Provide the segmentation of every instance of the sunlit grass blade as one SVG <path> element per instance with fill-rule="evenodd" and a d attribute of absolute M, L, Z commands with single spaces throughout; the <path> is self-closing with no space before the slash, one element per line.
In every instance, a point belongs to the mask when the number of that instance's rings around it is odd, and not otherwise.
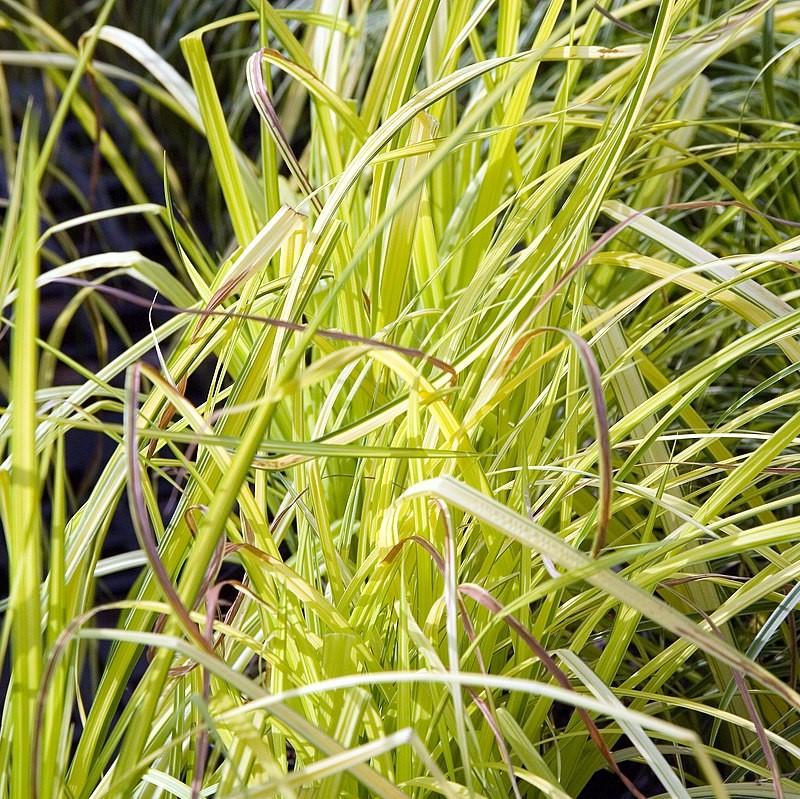
<path fill-rule="evenodd" d="M 42 553 L 40 503 L 40 468 L 35 446 L 37 369 L 38 293 L 36 284 L 39 268 L 38 238 L 39 198 L 36 166 L 38 153 L 38 117 L 29 109 L 21 132 L 16 169 L 22 178 L 22 200 L 16 239 L 16 277 L 18 296 L 14 304 L 14 326 L 11 345 L 11 405 L 13 409 L 11 432 L 11 472 L 10 489 L 12 501 L 8 510 L 6 544 L 10 568 L 9 572 L 11 632 L 10 724 L 13 729 L 9 790 L 14 797 L 25 795 L 34 779 L 31 749 L 33 738 L 40 733 L 34 727 L 36 699 L 42 667 L 42 612 L 39 587 L 42 576 Z"/>

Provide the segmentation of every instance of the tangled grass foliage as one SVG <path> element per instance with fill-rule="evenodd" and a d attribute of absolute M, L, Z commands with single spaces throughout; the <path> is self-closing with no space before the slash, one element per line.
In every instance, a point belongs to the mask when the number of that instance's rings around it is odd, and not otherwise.
<path fill-rule="evenodd" d="M 427 0 L 226 3 L 138 4 L 92 3 L 72 15 L 82 35 L 72 41 L 32 1 L 0 0 L 0 128 L 7 189 L 0 246 L 0 293 L 9 348 L 0 372 L 0 505 L 11 573 L 0 644 L 11 674 L 0 729 L 0 798 L 85 799 L 136 797 L 572 797 L 592 795 L 599 771 L 638 797 L 788 797 L 800 795 L 796 626 L 800 553 L 796 450 L 800 433 L 798 233 L 798 2 Z M 54 164 L 65 124 L 80 125 L 127 196 L 123 206 L 100 209 Z M 96 370 L 69 357 L 64 338 L 90 308 L 98 349 L 130 303 L 168 313 Z M 80 248 L 84 230 L 121 214 L 150 227 L 162 255 Z M 71 433 L 80 429 L 109 439 L 112 453 L 84 493 L 66 475 Z M 9 104 L 20 74 L 41 86 L 47 126 Z M 103 549 L 107 530 L 128 511 L 140 547 L 112 557 Z M 50 329 L 40 329 L 39 296 L 57 284 L 75 292 Z M 96 599 L 97 581 L 133 569 L 139 574 L 124 602 Z M 75 196 L 77 216 L 53 217 L 47 192 L 61 183 Z M 163 177 L 164 193 L 154 197 L 140 178 L 142 161 Z M 123 121 L 134 148 L 109 133 L 102 116 Z"/>

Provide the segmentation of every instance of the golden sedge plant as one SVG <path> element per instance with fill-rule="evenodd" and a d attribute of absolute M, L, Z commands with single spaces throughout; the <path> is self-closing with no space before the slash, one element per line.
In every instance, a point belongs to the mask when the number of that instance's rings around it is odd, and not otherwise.
<path fill-rule="evenodd" d="M 0 131 L 7 188 L 0 244 L 0 292 L 8 348 L 0 369 L 0 515 L 11 569 L 0 644 L 10 674 L 0 729 L 0 799 L 343 797 L 578 797 L 616 790 L 639 797 L 788 797 L 800 795 L 796 626 L 800 553 L 796 451 L 800 434 L 797 117 L 800 2 L 428 0 L 226 4 L 145 4 L 128 18 L 108 0 L 74 17 L 83 35 L 70 40 L 35 2 L 0 0 Z M 52 214 L 46 189 L 69 180 L 54 159 L 66 123 L 81 127 L 128 200 L 100 211 L 76 188 L 83 210 L 67 219 Z M 125 336 L 119 308 L 132 305 L 165 319 L 96 369 L 69 356 L 64 342 L 90 304 L 96 320 L 89 337 Z M 162 255 L 79 246 L 84 229 L 119 215 L 145 220 Z M 110 455 L 83 494 L 67 478 L 71 431 L 107 438 Z M 154 195 L 127 147 L 102 124 L 101 108 L 123 121 L 138 154 L 164 181 Z M 51 329 L 40 326 L 39 295 L 57 285 L 75 292 Z M 11 110 L 13 77 L 25 73 L 44 89 L 23 120 Z M 140 546 L 112 557 L 104 545 L 110 524 L 128 514 Z M 97 597 L 98 580 L 135 570 L 128 597 Z"/>

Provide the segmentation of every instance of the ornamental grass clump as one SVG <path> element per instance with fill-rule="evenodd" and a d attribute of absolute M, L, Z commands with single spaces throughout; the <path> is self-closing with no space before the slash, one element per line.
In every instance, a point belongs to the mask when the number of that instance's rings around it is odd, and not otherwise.
<path fill-rule="evenodd" d="M 9 677 L 0 729 L 0 798 L 313 797 L 788 797 L 800 795 L 800 704 L 795 606 L 800 598 L 798 260 L 798 1 L 524 3 L 520 0 L 275 3 L 94 3 L 58 18 L 58 4 L 0 0 L 0 129 L 4 186 L 0 273 L 5 348 L 0 368 L 0 514 L 10 570 L 0 643 Z M 145 233 L 148 246 L 108 243 L 110 224 Z M 99 468 L 80 484 L 73 465 L 91 468 L 85 441 L 100 442 Z M 67 167 L 59 154 L 83 141 L 84 160 Z M 115 550 L 112 531 L 132 529 L 137 543 Z M 100 201 L 103 180 L 115 186 L 115 202 Z M 75 356 L 74 341 L 89 343 L 90 356 Z"/>

